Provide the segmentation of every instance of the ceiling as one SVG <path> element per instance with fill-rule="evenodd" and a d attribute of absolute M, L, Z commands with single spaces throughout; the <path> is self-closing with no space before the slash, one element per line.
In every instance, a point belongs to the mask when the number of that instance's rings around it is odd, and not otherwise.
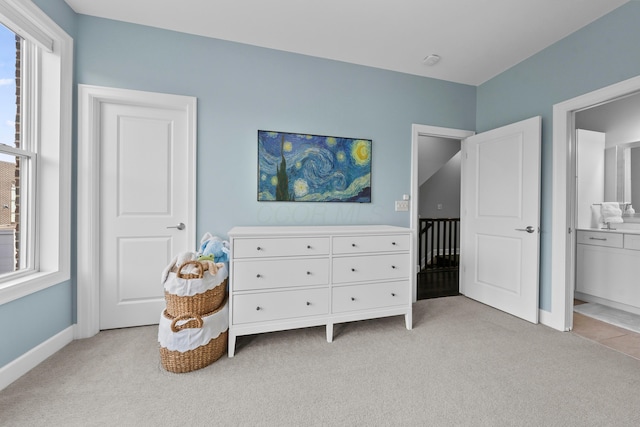
<path fill-rule="evenodd" d="M 77 13 L 112 19 L 324 58 L 472 85 L 479 85 L 620 6 L 630 0 L 308 0 L 65 0 Z M 423 64 L 424 57 L 435 53 L 442 58 L 435 66 Z"/>

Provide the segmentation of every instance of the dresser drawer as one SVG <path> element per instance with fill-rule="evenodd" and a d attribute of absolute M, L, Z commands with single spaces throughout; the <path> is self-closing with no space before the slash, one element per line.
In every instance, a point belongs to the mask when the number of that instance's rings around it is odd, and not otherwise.
<path fill-rule="evenodd" d="M 577 236 L 577 243 L 582 244 L 587 244 L 591 245 L 611 247 L 622 248 L 623 246 L 623 234 L 617 233 L 606 232 L 590 231 L 585 231 L 579 230 Z"/>
<path fill-rule="evenodd" d="M 329 281 L 329 258 L 304 258 L 302 259 L 287 259 L 251 260 L 237 261 L 233 263 L 233 291 L 246 290 L 256 290 L 300 286 L 327 285 Z"/>
<path fill-rule="evenodd" d="M 638 234 L 625 234 L 624 237 L 624 249 L 640 250 L 640 235 Z"/>
<path fill-rule="evenodd" d="M 328 237 L 307 237 L 296 238 L 257 238 L 235 239 L 233 246 L 233 257 L 236 259 L 244 258 L 294 256 L 306 256 L 329 255 L 330 241 Z"/>
<path fill-rule="evenodd" d="M 333 283 L 342 283 L 380 280 L 401 279 L 409 277 L 410 273 L 409 268 L 409 256 L 406 254 L 387 254 L 385 255 L 379 255 L 340 257 L 333 259 Z"/>
<path fill-rule="evenodd" d="M 410 235 L 374 235 L 370 236 L 336 236 L 333 240 L 333 254 L 354 254 L 359 253 L 382 252 L 409 251 L 410 247 Z"/>
<path fill-rule="evenodd" d="M 332 298 L 332 312 L 339 313 L 400 305 L 409 304 L 411 296 L 409 294 L 410 287 L 408 281 L 402 281 L 398 282 L 392 282 L 334 287 Z"/>
<path fill-rule="evenodd" d="M 329 291 L 327 287 L 320 289 L 312 289 L 262 293 L 235 295 L 233 301 L 233 323 L 238 324 L 304 317 L 318 315 L 325 315 L 329 313 Z"/>

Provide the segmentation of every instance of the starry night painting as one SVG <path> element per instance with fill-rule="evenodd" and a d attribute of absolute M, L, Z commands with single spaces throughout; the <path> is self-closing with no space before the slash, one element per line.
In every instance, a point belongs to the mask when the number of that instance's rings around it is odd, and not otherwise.
<path fill-rule="evenodd" d="M 371 203 L 371 140 L 267 131 L 258 130 L 258 201 L 334 202 Z"/>

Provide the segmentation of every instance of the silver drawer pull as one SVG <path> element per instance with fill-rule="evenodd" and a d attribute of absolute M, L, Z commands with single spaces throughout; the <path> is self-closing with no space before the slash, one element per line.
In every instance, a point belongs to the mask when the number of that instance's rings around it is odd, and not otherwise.
<path fill-rule="evenodd" d="M 256 249 L 257 251 L 261 251 L 262 249 L 262 248 L 258 246 Z"/>
<path fill-rule="evenodd" d="M 392 246 L 393 244 L 395 247 L 396 243 L 397 242 L 392 242 Z"/>
<path fill-rule="evenodd" d="M 397 295 L 395 293 L 391 293 L 391 296 L 394 297 Z"/>
<path fill-rule="evenodd" d="M 593 240 L 604 241 L 608 240 L 605 238 L 601 238 L 591 237 L 588 239 Z"/>
<path fill-rule="evenodd" d="M 351 271 L 354 272 L 357 270 L 355 268 L 351 268 Z"/>
<path fill-rule="evenodd" d="M 262 277 L 261 274 L 257 274 L 256 277 L 257 278 L 261 278 Z"/>
<path fill-rule="evenodd" d="M 312 305 L 310 304 L 312 303 L 307 301 L 306 304 L 308 306 Z"/>
<path fill-rule="evenodd" d="M 351 301 L 355 301 L 356 299 L 353 297 L 351 297 Z"/>
<path fill-rule="evenodd" d="M 260 311 L 261 309 L 260 305 L 259 307 L 258 305 L 256 308 L 257 311 Z"/>
<path fill-rule="evenodd" d="M 354 243 L 352 243 L 352 247 L 356 247 L 356 244 Z"/>
<path fill-rule="evenodd" d="M 309 245 L 307 245 L 307 249 L 311 249 L 312 247 Z"/>
<path fill-rule="evenodd" d="M 396 266 L 394 265 L 391 266 L 392 269 L 396 269 Z"/>
<path fill-rule="evenodd" d="M 306 272 L 307 275 L 311 275 L 312 273 L 309 271 Z"/>

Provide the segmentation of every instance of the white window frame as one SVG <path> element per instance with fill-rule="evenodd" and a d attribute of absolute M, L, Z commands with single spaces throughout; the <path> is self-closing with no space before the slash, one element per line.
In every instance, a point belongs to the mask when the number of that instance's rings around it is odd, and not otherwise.
<path fill-rule="evenodd" d="M 66 281 L 70 279 L 71 239 L 71 170 L 73 66 L 73 39 L 50 18 L 29 0 L 0 0 L 0 19 L 3 24 L 20 36 L 39 45 L 37 58 L 39 65 L 38 75 L 29 77 L 37 87 L 37 102 L 22 100 L 24 117 L 36 117 L 34 121 L 26 124 L 37 139 L 37 152 L 38 158 L 36 176 L 34 227 L 35 233 L 31 242 L 34 248 L 34 270 L 22 275 L 15 275 L 0 283 L 0 305 Z"/>

